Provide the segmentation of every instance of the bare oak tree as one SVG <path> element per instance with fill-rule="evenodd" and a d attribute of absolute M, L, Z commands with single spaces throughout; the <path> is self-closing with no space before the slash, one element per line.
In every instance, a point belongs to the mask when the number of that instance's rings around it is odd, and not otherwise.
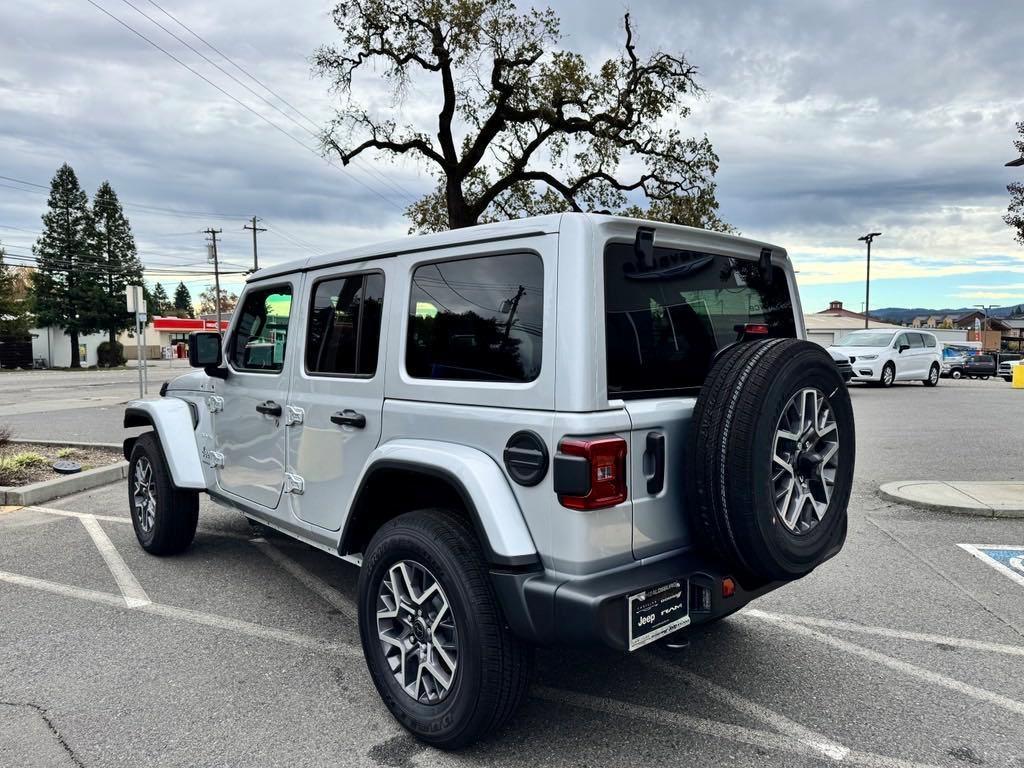
<path fill-rule="evenodd" d="M 581 54 L 560 49 L 560 20 L 549 8 L 519 13 L 513 0 L 343 0 L 334 7 L 333 18 L 342 38 L 338 44 L 320 47 L 313 56 L 314 68 L 342 98 L 342 105 L 322 135 L 324 150 L 347 164 L 366 151 L 388 156 L 409 155 L 426 162 L 439 182 L 435 191 L 407 208 L 413 231 L 434 231 L 547 212 L 616 209 L 635 215 L 652 216 L 710 228 L 728 229 L 718 217 L 713 178 L 719 161 L 707 137 L 689 137 L 679 126 L 691 112 L 687 102 L 702 93 L 695 67 L 681 55 L 656 52 L 645 58 L 638 55 L 630 15 L 625 14 L 621 52 L 592 69 Z M 433 80 L 440 88 L 435 134 L 420 126 L 377 118 L 354 99 L 354 83 L 360 72 L 380 71 L 395 103 L 401 106 L 410 90 Z M 635 205 L 641 196 L 649 207 Z"/>

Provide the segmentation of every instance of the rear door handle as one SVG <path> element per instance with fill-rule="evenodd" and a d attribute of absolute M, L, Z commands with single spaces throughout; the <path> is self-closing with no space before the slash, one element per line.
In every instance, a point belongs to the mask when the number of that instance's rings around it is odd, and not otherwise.
<path fill-rule="evenodd" d="M 665 434 L 658 432 L 648 432 L 646 439 L 646 450 L 643 456 L 644 472 L 647 481 L 646 486 L 649 494 L 656 495 L 663 490 L 665 482 Z"/>
<path fill-rule="evenodd" d="M 351 409 L 345 409 L 345 410 L 337 412 L 330 417 L 332 423 L 343 426 L 349 426 L 360 429 L 365 428 L 366 424 L 366 416 Z"/>
<path fill-rule="evenodd" d="M 257 405 L 256 409 L 259 413 L 276 417 L 280 417 L 282 414 L 282 406 L 271 400 L 269 400 Z"/>

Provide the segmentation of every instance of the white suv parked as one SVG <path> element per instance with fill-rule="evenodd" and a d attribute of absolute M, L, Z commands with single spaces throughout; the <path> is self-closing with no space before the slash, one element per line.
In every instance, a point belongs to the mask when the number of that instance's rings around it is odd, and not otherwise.
<path fill-rule="evenodd" d="M 132 521 L 142 548 L 166 556 L 186 549 L 195 535 L 200 491 L 267 526 L 361 566 L 358 591 L 359 631 L 371 678 L 392 714 L 419 739 L 447 749 L 467 745 L 509 718 L 526 689 L 533 645 L 598 643 L 629 652 L 687 627 L 723 618 L 759 595 L 803 576 L 839 551 L 845 539 L 855 448 L 852 407 L 841 376 L 828 353 L 806 340 L 792 267 L 783 248 L 684 227 L 597 215 L 565 214 L 480 226 L 366 247 L 262 270 L 249 278 L 227 336 L 194 334 L 189 359 L 199 370 L 167 384 L 161 400 L 130 402 L 124 426 L 153 429 L 125 442 Z"/>
<path fill-rule="evenodd" d="M 849 358 L 854 371 L 854 380 L 889 387 L 896 381 L 920 381 L 932 388 L 938 384 L 942 369 L 942 348 L 933 334 L 923 330 L 906 331 L 883 329 L 866 329 L 849 333 L 830 349 L 842 353 Z"/>

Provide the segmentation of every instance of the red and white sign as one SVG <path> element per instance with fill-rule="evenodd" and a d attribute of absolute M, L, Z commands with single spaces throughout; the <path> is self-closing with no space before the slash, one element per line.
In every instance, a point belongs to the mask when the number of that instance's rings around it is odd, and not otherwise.
<path fill-rule="evenodd" d="M 197 318 L 157 317 L 153 319 L 153 329 L 160 331 L 165 331 L 177 333 L 183 333 L 199 331 L 217 331 L 217 321 Z M 221 332 L 227 331 L 230 321 L 223 320 L 221 324 Z"/>

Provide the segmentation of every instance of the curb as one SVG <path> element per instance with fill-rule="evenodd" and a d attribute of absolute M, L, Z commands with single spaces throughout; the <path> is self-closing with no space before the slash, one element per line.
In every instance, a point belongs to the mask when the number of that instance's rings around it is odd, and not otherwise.
<path fill-rule="evenodd" d="M 878 489 L 878 495 L 887 500 L 903 505 L 951 514 L 988 518 L 1009 519 L 1024 519 L 1024 507 L 1016 508 L 995 507 L 974 499 L 959 489 L 941 481 L 898 481 L 884 484 Z M 926 501 L 906 494 L 901 490 L 908 486 L 925 484 L 946 487 L 951 491 L 964 497 L 964 503 L 960 504 Z"/>
<path fill-rule="evenodd" d="M 123 443 L 89 442 L 79 442 L 48 439 L 40 439 L 20 438 L 12 435 L 9 442 L 36 445 L 48 445 L 69 447 L 76 448 L 102 448 L 121 451 L 123 448 Z"/>
<path fill-rule="evenodd" d="M 128 469 L 128 462 L 122 461 L 115 464 L 84 471 L 77 474 L 39 482 L 20 487 L 8 487 L 0 486 L 0 496 L 4 505 L 19 506 L 29 506 L 38 505 L 57 498 L 119 481 L 127 477 Z M 69 446 L 73 444 L 61 443 Z"/>

